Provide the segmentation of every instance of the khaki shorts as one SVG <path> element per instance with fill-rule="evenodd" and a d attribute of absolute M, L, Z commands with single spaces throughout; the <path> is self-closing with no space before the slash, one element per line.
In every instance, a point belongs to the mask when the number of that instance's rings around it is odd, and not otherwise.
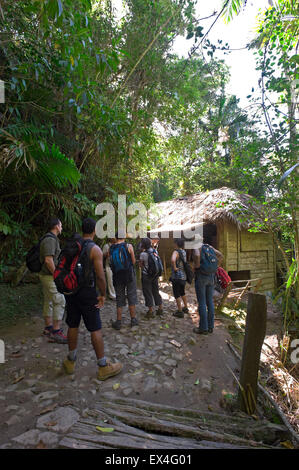
<path fill-rule="evenodd" d="M 62 320 L 64 314 L 65 304 L 65 299 L 64 295 L 59 293 L 54 282 L 52 275 L 47 275 L 39 274 L 39 278 L 42 284 L 43 295 L 44 299 L 43 310 L 43 317 L 50 317 L 54 320 L 58 321 Z"/>

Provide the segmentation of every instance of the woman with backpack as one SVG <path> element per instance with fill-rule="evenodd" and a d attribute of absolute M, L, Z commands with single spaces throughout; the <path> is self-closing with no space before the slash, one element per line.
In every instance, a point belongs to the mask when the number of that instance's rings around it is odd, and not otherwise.
<path fill-rule="evenodd" d="M 200 319 L 198 327 L 193 329 L 193 332 L 206 335 L 213 332 L 214 324 L 214 310 L 213 295 L 215 283 L 215 274 L 219 264 L 223 260 L 223 255 L 209 244 L 210 240 L 204 236 L 203 245 L 198 249 L 194 249 L 193 253 L 195 276 L 195 287 L 198 303 L 198 310 Z"/>
<path fill-rule="evenodd" d="M 139 265 L 142 271 L 142 288 L 145 301 L 145 304 L 148 309 L 147 313 L 145 317 L 150 318 L 154 316 L 153 311 L 153 307 L 155 304 L 158 308 L 156 312 L 157 315 L 163 315 L 162 298 L 159 292 L 158 278 L 161 273 L 162 269 L 161 261 L 157 253 L 153 248 L 151 239 L 147 238 L 143 238 L 141 242 L 141 249 L 143 250 L 140 255 L 139 261 Z"/>
<path fill-rule="evenodd" d="M 108 254 L 113 275 L 113 284 L 115 289 L 117 312 L 117 319 L 112 323 L 112 327 L 117 330 L 121 330 L 122 320 L 122 310 L 126 305 L 126 299 L 128 302 L 132 328 L 133 326 L 138 326 L 138 321 L 136 317 L 137 292 L 136 277 L 134 266 L 136 261 L 133 246 L 130 244 L 126 243 L 125 238 L 120 238 L 117 232 L 115 239 L 115 243 L 110 246 Z"/>
<path fill-rule="evenodd" d="M 176 249 L 172 252 L 171 263 L 172 272 L 170 280 L 171 280 L 173 289 L 173 294 L 175 298 L 177 305 L 177 311 L 173 313 L 173 316 L 180 318 L 183 318 L 185 313 L 189 313 L 185 292 L 185 288 L 187 277 L 184 267 L 184 265 L 187 261 L 186 256 L 186 251 L 183 249 L 184 245 L 184 239 L 175 239 Z M 182 309 L 182 302 L 185 305 Z"/>

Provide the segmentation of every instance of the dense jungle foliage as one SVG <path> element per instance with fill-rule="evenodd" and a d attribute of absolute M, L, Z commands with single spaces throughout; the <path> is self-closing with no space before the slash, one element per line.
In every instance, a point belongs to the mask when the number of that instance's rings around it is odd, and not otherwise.
<path fill-rule="evenodd" d="M 229 78 L 229 70 L 224 61 L 216 58 L 215 53 L 218 49 L 230 51 L 223 37 L 215 44 L 210 43 L 205 25 L 195 11 L 196 0 L 125 0 L 121 18 L 116 13 L 113 0 L 2 0 L 0 8 L 0 64 L 1 78 L 5 84 L 5 103 L 0 105 L 0 229 L 1 247 L 0 272 L 4 272 L 8 264 L 20 265 L 28 248 L 43 231 L 46 219 L 54 213 L 62 219 L 66 234 L 78 229 L 82 216 L 93 215 L 96 205 L 103 201 L 117 202 L 117 194 L 126 194 L 128 202 L 142 202 L 148 204 L 187 194 L 228 186 L 248 193 L 269 210 L 275 210 L 275 221 L 260 214 L 252 214 L 257 228 L 273 231 L 285 263 L 283 293 L 285 314 L 288 319 L 298 319 L 298 248 L 299 244 L 298 173 L 298 135 L 295 128 L 298 121 L 298 3 L 291 0 L 269 1 L 269 8 L 259 19 L 256 39 L 246 47 L 256 50 L 256 67 L 260 72 L 259 90 L 252 89 L 247 110 L 240 108 L 238 97 L 227 95 L 226 88 Z M 230 20 L 247 4 L 245 0 L 225 0 L 214 16 L 217 21 Z M 179 58 L 172 49 L 175 38 L 181 35 L 190 39 L 190 53 L 185 59 Z"/>

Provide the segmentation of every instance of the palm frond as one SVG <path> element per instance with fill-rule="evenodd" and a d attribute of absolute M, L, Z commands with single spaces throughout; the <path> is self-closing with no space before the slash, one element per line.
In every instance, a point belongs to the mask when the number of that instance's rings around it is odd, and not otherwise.
<path fill-rule="evenodd" d="M 223 15 L 226 22 L 229 23 L 232 19 L 234 15 L 238 15 L 242 9 L 242 7 L 246 5 L 247 1 L 248 0 L 232 0 L 226 1 L 228 0 L 223 0 L 222 8 L 224 8 Z"/>

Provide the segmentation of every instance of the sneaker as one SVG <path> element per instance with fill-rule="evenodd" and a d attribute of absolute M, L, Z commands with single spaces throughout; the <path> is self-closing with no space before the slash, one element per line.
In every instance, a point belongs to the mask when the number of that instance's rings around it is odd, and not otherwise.
<path fill-rule="evenodd" d="M 203 330 L 199 328 L 193 328 L 193 332 L 199 334 L 207 335 L 208 334 L 208 330 Z"/>
<path fill-rule="evenodd" d="M 185 313 L 189 313 L 189 309 L 186 307 L 185 307 L 181 310 Z"/>
<path fill-rule="evenodd" d="M 58 329 L 60 330 L 52 330 L 49 338 L 49 342 L 55 342 L 61 344 L 68 344 L 68 340 L 66 336 L 63 333 L 62 329 Z"/>
<path fill-rule="evenodd" d="M 122 370 L 123 366 L 121 363 L 117 363 L 111 364 L 108 360 L 106 366 L 99 366 L 98 370 L 97 379 L 103 381 L 107 379 L 116 375 Z"/>
<path fill-rule="evenodd" d="M 115 330 L 120 330 L 121 328 L 121 320 L 117 320 L 114 322 L 112 322 L 112 328 L 117 329 Z"/>
<path fill-rule="evenodd" d="M 65 373 L 70 375 L 74 373 L 75 363 L 75 361 L 70 361 L 68 358 L 63 361 L 63 369 L 65 372 Z"/>
<path fill-rule="evenodd" d="M 43 336 L 50 337 L 51 334 L 53 330 L 53 326 L 48 326 L 50 327 L 45 327 L 45 328 L 42 334 Z"/>
<path fill-rule="evenodd" d="M 182 311 L 177 311 L 173 313 L 173 316 L 179 318 L 183 318 L 184 316 L 184 312 Z"/>
<path fill-rule="evenodd" d="M 132 318 L 131 321 L 131 327 L 138 326 L 138 321 L 136 317 L 134 318 Z"/>
<path fill-rule="evenodd" d="M 208 331 L 208 333 L 213 333 L 213 328 L 209 328 Z"/>

